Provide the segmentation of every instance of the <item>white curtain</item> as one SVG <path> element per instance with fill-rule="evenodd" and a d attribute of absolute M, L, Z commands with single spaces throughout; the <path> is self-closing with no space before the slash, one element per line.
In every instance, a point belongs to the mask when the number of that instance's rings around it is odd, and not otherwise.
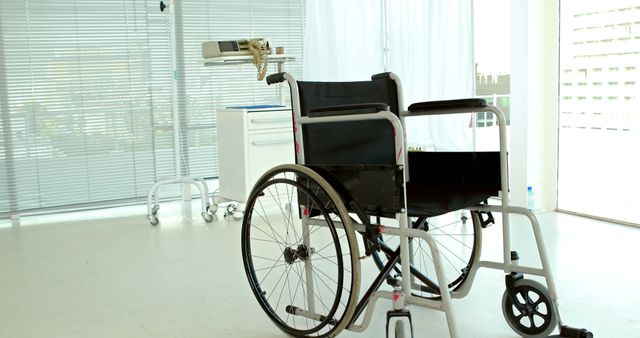
<path fill-rule="evenodd" d="M 371 75 L 384 71 L 384 55 L 382 29 L 382 0 L 307 0 L 307 21 L 303 55 L 303 78 L 308 81 L 355 81 L 369 79 Z"/>
<path fill-rule="evenodd" d="M 474 77 L 472 0 L 429 0 L 373 1 L 357 0 L 341 1 L 307 0 L 308 17 L 303 66 L 304 80 L 367 80 L 374 72 L 390 71 L 398 75 L 402 81 L 405 106 L 414 102 L 447 99 L 474 97 Z M 471 118 L 469 114 L 442 117 L 412 118 L 407 121 L 408 145 L 427 150 L 472 150 Z M 389 47 L 386 68 L 384 45 L 386 39 Z M 388 28 L 385 36 L 385 23 Z"/>

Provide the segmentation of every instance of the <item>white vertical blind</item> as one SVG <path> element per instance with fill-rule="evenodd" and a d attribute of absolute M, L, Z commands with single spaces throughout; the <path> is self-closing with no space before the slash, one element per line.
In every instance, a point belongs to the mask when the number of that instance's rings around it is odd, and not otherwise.
<path fill-rule="evenodd" d="M 389 71 L 398 75 L 403 85 L 405 105 L 422 101 L 473 96 L 474 72 L 473 51 L 472 2 L 468 0 L 449 0 L 427 1 L 416 0 L 394 1 L 371 1 L 309 0 L 307 40 L 313 42 L 306 45 L 304 71 L 306 80 L 365 80 L 377 72 Z M 408 144 L 425 150 L 458 151 L 471 149 L 472 145 L 469 124 L 471 115 L 461 114 L 453 116 L 413 117 L 407 125 Z"/>
<path fill-rule="evenodd" d="M 275 89 L 255 80 L 255 68 L 251 65 L 223 67 L 203 67 L 200 46 L 204 40 L 267 36 L 301 59 L 303 18 L 303 0 L 251 1 L 182 1 L 182 34 L 176 38 L 185 47 L 178 59 L 183 62 L 176 77 L 184 80 L 184 90 L 174 99 L 171 90 L 174 77 L 171 67 L 170 31 L 168 16 L 160 12 L 158 0 L 1 0 L 0 6 L 0 213 L 94 203 L 107 203 L 144 197 L 155 180 L 174 175 L 174 150 L 171 113 L 172 100 L 178 99 L 183 149 L 182 163 L 190 175 L 217 177 L 217 151 L 215 141 L 215 107 L 236 104 L 276 102 Z M 287 66 L 286 70 L 299 75 L 301 68 L 300 61 Z"/>

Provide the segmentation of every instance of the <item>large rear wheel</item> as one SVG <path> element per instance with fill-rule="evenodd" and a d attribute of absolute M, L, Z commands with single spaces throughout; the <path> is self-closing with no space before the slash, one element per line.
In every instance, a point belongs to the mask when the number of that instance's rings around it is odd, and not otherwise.
<path fill-rule="evenodd" d="M 335 336 L 348 325 L 354 312 L 360 285 L 360 266 L 357 240 L 347 211 L 341 198 L 326 180 L 309 168 L 298 165 L 281 165 L 267 172 L 256 184 L 246 205 L 242 229 L 242 252 L 246 275 L 256 299 L 272 321 L 284 332 L 295 337 L 322 337 Z"/>

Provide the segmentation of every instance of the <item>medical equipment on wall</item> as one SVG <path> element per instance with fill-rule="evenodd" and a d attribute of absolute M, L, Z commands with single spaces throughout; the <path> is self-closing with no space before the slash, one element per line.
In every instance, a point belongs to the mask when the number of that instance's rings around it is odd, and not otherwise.
<path fill-rule="evenodd" d="M 260 81 L 264 79 L 267 70 L 268 56 L 271 51 L 268 39 L 262 38 L 255 38 L 253 39 L 230 40 L 224 41 L 207 41 L 202 44 L 202 56 L 205 58 L 209 58 L 233 56 L 253 56 L 253 63 L 256 67 L 258 71 L 258 80 Z"/>

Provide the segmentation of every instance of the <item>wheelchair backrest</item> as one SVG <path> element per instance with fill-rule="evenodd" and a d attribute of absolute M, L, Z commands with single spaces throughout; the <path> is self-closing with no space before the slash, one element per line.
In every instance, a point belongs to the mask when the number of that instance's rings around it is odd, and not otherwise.
<path fill-rule="evenodd" d="M 396 157 L 394 145 L 393 129 L 386 120 L 366 120 L 351 122 L 312 124 L 303 126 L 303 145 L 305 160 L 305 164 L 315 165 L 378 165 L 382 164 L 391 165 L 396 163 Z M 381 74 L 372 77 L 372 81 L 344 82 L 312 82 L 298 81 L 301 116 L 308 116 L 311 110 L 328 106 L 362 104 L 367 103 L 382 103 L 390 106 L 390 111 L 397 115 L 399 112 L 397 87 L 395 81 L 385 74 Z"/>

